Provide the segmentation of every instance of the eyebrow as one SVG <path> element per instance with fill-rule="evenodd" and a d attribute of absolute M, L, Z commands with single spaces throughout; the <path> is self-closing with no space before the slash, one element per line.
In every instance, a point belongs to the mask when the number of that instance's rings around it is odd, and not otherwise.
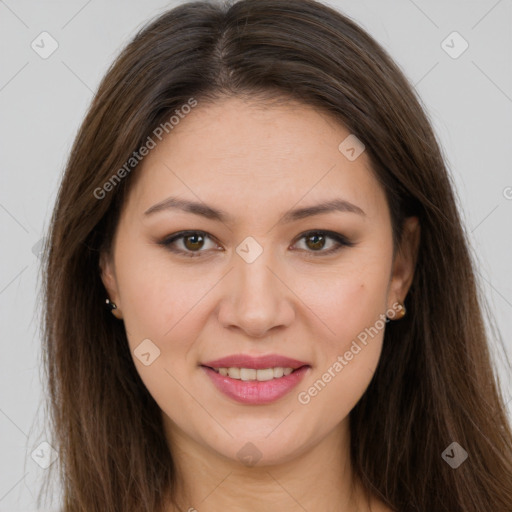
<path fill-rule="evenodd" d="M 233 217 L 226 212 L 203 203 L 186 200 L 171 196 L 147 209 L 143 214 L 146 216 L 159 212 L 171 209 L 176 209 L 202 216 L 209 219 L 225 223 L 229 223 L 233 221 Z M 360 207 L 346 200 L 340 198 L 336 198 L 311 206 L 290 210 L 285 213 L 278 223 L 288 223 L 315 215 L 332 212 L 347 212 L 365 216 L 366 214 Z"/>

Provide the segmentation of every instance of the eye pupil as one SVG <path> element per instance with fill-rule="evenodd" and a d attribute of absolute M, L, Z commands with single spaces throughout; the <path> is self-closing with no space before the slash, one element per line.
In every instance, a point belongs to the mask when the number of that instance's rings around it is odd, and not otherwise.
<path fill-rule="evenodd" d="M 324 235 L 315 233 L 307 237 L 308 241 L 312 239 L 316 239 L 316 242 L 313 242 L 314 246 L 310 248 L 320 249 L 324 246 L 325 239 Z"/>
<path fill-rule="evenodd" d="M 191 234 L 193 235 L 188 235 L 184 237 L 184 241 L 186 248 L 192 250 L 201 248 L 203 243 L 204 243 L 204 238 L 202 235 L 198 234 Z M 199 244 L 199 247 L 195 246 L 190 246 L 187 242 L 191 239 L 199 239 L 199 241 L 192 242 L 192 244 Z"/>

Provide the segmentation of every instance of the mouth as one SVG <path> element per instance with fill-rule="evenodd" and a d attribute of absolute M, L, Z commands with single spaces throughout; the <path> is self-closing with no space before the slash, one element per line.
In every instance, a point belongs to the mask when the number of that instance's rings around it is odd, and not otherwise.
<path fill-rule="evenodd" d="M 235 380 L 264 382 L 283 378 L 303 368 L 309 368 L 311 365 L 303 365 L 297 368 L 287 367 L 252 368 L 234 367 L 218 367 L 218 368 L 200 365 L 211 370 L 224 377 L 228 377 Z"/>
<path fill-rule="evenodd" d="M 230 367 L 222 366 L 217 367 L 204 365 L 200 365 L 201 370 L 205 373 L 214 387 L 224 397 L 239 404 L 252 405 L 264 405 L 273 403 L 289 394 L 304 378 L 311 371 L 311 365 L 305 364 L 293 368 L 289 366 L 281 367 L 256 368 L 231 366 Z"/>

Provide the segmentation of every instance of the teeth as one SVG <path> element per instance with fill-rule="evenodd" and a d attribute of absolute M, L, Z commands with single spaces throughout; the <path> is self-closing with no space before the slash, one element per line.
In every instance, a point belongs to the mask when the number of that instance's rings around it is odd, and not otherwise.
<path fill-rule="evenodd" d="M 256 380 L 259 381 L 266 381 L 285 376 L 291 374 L 294 370 L 291 368 L 275 367 L 277 368 L 257 369 L 231 367 L 229 368 L 215 368 L 214 370 L 223 376 L 228 376 L 234 379 L 246 381 Z"/>
<path fill-rule="evenodd" d="M 280 367 L 276 367 L 278 368 L 274 368 L 273 373 L 274 378 L 279 378 L 283 376 L 284 374 L 284 368 Z"/>
<path fill-rule="evenodd" d="M 239 370 L 239 375 L 240 379 L 245 381 L 250 380 L 255 380 L 257 377 L 257 370 L 253 369 L 241 368 Z M 231 367 L 228 371 L 229 376 L 231 373 L 232 368 Z"/>
<path fill-rule="evenodd" d="M 256 380 L 261 381 L 266 381 L 274 379 L 274 370 L 273 368 L 269 368 L 267 369 L 258 369 L 256 372 Z"/>
<path fill-rule="evenodd" d="M 240 376 L 241 371 L 239 368 L 235 368 L 233 367 L 228 369 L 227 368 L 228 374 L 228 376 L 235 379 L 241 379 L 241 374 Z"/>

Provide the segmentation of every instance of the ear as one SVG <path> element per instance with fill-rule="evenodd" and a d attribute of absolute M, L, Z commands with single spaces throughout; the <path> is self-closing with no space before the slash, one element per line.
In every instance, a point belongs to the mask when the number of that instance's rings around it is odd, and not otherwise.
<path fill-rule="evenodd" d="M 101 252 L 99 262 L 100 272 L 100 276 L 108 295 L 109 300 L 116 304 L 117 308 L 112 310 L 112 314 L 118 319 L 122 319 L 122 311 L 118 289 L 113 259 L 110 253 L 105 252 Z"/>
<path fill-rule="evenodd" d="M 388 295 L 389 300 L 391 300 L 393 305 L 397 301 L 403 302 L 408 292 L 413 280 L 417 258 L 421 231 L 418 217 L 407 217 L 404 222 L 402 241 L 395 255 Z"/>

